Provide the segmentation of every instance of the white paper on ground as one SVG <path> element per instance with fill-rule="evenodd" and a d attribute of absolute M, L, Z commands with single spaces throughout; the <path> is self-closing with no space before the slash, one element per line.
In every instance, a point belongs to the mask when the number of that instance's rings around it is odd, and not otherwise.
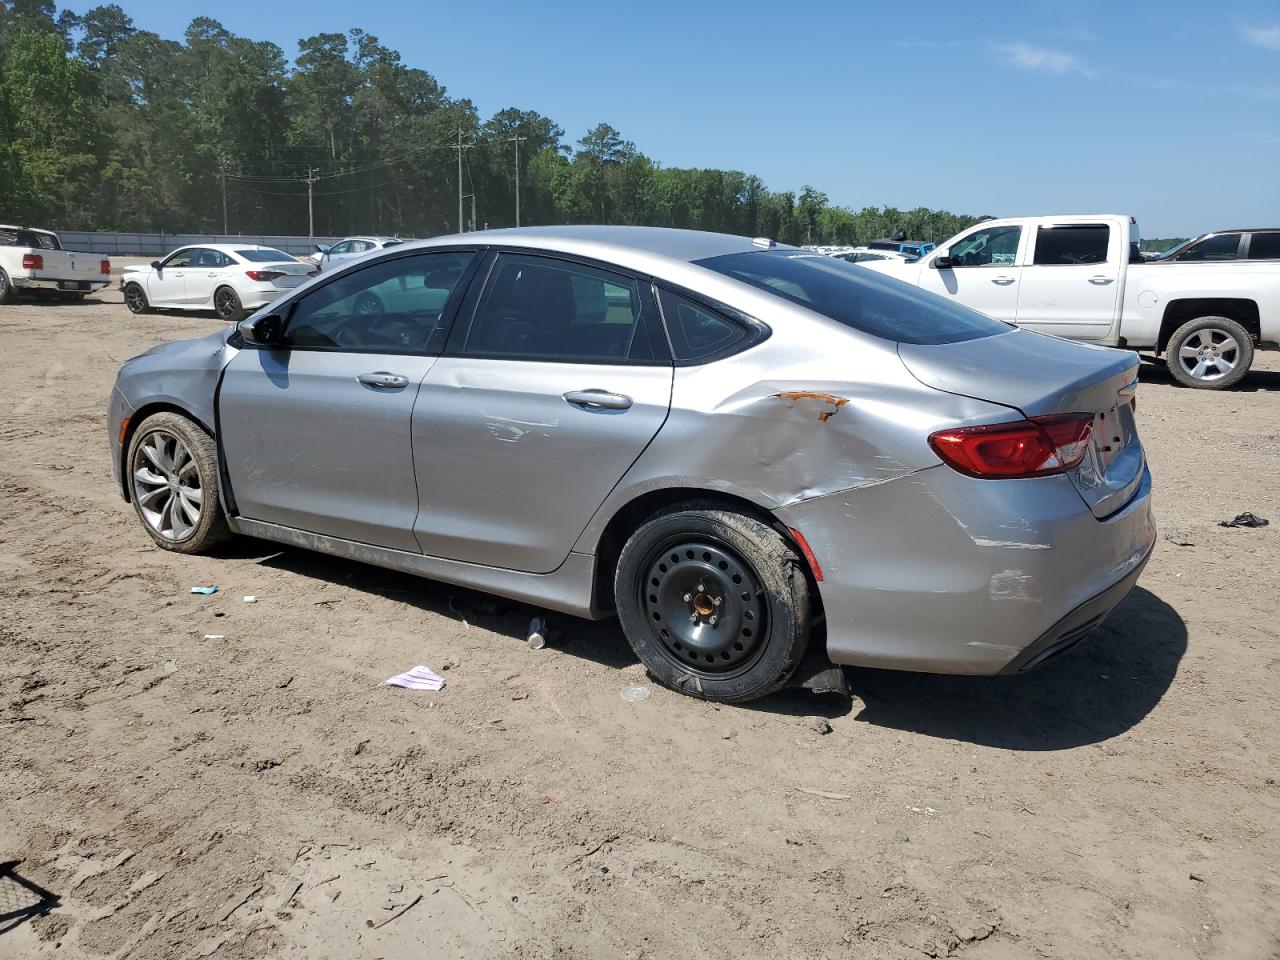
<path fill-rule="evenodd" d="M 424 665 L 417 665 L 410 670 L 392 677 L 378 685 L 381 686 L 395 686 L 413 690 L 423 690 L 436 691 L 442 689 L 445 684 L 445 679 Z"/>

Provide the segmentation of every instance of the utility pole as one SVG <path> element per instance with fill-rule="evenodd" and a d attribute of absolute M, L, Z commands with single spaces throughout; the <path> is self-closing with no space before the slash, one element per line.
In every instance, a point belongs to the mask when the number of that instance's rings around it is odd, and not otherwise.
<path fill-rule="evenodd" d="M 514 143 L 515 165 L 515 225 L 518 229 L 521 223 L 520 210 L 520 176 L 519 153 L 519 141 L 529 138 L 517 135 L 509 138 Z"/>
<path fill-rule="evenodd" d="M 224 226 L 223 235 L 225 236 L 229 234 L 228 223 L 228 213 L 226 183 L 226 158 L 221 158 L 219 164 L 221 187 Z"/>
<path fill-rule="evenodd" d="M 313 187 L 319 178 L 315 176 L 313 168 L 308 166 L 308 174 L 305 179 L 308 189 L 309 240 L 313 245 L 314 237 L 313 191 Z"/>
<path fill-rule="evenodd" d="M 472 144 L 463 144 L 461 127 L 457 132 L 457 144 L 455 148 L 457 152 L 458 184 L 458 215 L 459 233 L 466 232 L 464 216 L 463 171 L 463 150 L 472 148 Z M 473 227 L 474 225 L 474 196 L 473 198 Z"/>
<path fill-rule="evenodd" d="M 477 229 L 476 225 L 477 221 L 476 216 L 476 196 L 473 192 L 471 195 L 471 216 L 470 227 L 472 231 Z"/>

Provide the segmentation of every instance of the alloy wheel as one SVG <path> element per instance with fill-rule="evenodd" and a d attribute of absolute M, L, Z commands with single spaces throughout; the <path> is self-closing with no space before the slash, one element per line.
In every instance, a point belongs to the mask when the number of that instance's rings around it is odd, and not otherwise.
<path fill-rule="evenodd" d="M 124 299 L 127 307 L 134 313 L 142 313 L 146 306 L 145 297 L 140 287 L 135 284 L 129 284 L 124 291 Z"/>
<path fill-rule="evenodd" d="M 139 511 L 150 528 L 165 539 L 178 541 L 188 538 L 200 523 L 203 495 L 197 462 L 189 449 L 180 438 L 166 430 L 155 430 L 144 437 L 138 446 L 133 465 L 133 492 Z"/>
<path fill-rule="evenodd" d="M 219 289 L 215 297 L 215 311 L 220 318 L 225 320 L 234 315 L 236 308 L 236 297 L 233 291 L 226 287 Z"/>
<path fill-rule="evenodd" d="M 643 568 L 646 576 L 638 586 L 640 606 L 663 652 L 687 671 L 721 677 L 747 669 L 757 657 L 768 634 L 768 597 L 752 567 L 723 544 L 700 538 L 670 541 L 651 552 Z"/>
<path fill-rule="evenodd" d="M 1231 373 L 1239 359 L 1240 349 L 1236 338 L 1221 328 L 1206 327 L 1190 335 L 1179 347 L 1177 361 L 1189 377 L 1202 382 L 1210 382 L 1222 379 Z"/>

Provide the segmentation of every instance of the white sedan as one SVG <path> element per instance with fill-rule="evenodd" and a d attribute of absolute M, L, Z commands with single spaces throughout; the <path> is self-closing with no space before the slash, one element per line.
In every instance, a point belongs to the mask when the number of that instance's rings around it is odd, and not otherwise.
<path fill-rule="evenodd" d="M 184 247 L 149 265 L 125 266 L 121 282 L 125 303 L 132 312 L 139 314 L 155 309 L 212 310 L 224 321 L 237 321 L 303 283 L 317 272 L 315 267 L 274 248 L 245 244 L 210 244 Z"/>
<path fill-rule="evenodd" d="M 402 239 L 387 237 L 348 237 L 330 246 L 315 244 L 316 252 L 310 256 L 311 261 L 322 271 L 364 255 L 370 253 L 403 243 Z"/>

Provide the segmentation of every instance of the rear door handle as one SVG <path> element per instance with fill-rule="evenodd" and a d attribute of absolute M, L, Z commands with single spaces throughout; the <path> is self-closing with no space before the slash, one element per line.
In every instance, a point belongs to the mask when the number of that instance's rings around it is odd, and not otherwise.
<path fill-rule="evenodd" d="M 1105 285 L 1113 282 L 1114 278 L 1112 277 L 1101 275 L 1096 275 L 1088 278 L 1088 280 L 1091 284 L 1100 285 Z"/>
<path fill-rule="evenodd" d="M 1015 278 L 1007 276 L 997 276 L 992 278 L 992 283 L 1004 286 L 1014 283 Z"/>
<path fill-rule="evenodd" d="M 393 389 L 403 388 L 409 386 L 409 379 L 404 376 L 383 371 L 362 374 L 357 377 L 359 383 L 376 388 Z"/>
<path fill-rule="evenodd" d="M 633 399 L 627 396 L 598 389 L 588 389 L 577 391 L 570 391 L 563 394 L 563 399 L 572 405 L 585 409 L 627 410 L 633 405 Z"/>

